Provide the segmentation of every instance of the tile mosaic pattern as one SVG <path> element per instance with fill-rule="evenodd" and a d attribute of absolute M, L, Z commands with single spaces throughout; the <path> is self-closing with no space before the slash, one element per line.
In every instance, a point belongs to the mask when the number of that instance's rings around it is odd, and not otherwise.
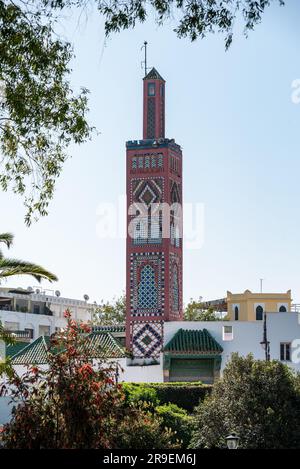
<path fill-rule="evenodd" d="M 164 298 L 165 276 L 165 267 L 164 254 L 160 252 L 150 252 L 148 253 L 131 253 L 130 258 L 130 290 L 131 316 L 142 317 L 161 317 L 164 313 Z"/>
<path fill-rule="evenodd" d="M 151 169 L 157 169 L 163 168 L 164 164 L 163 154 L 161 153 L 151 153 L 143 155 L 135 156 L 131 158 L 131 169 L 134 170 L 138 170 L 136 169 L 151 171 Z"/>
<path fill-rule="evenodd" d="M 163 322 L 140 322 L 138 323 L 134 323 L 132 329 L 133 332 L 132 337 L 132 348 L 134 357 L 139 358 L 158 358 L 162 349 L 163 343 Z"/>
<path fill-rule="evenodd" d="M 170 253 L 170 272 L 169 279 L 170 283 L 169 302 L 170 300 L 171 313 L 176 319 L 182 310 L 182 277 L 181 268 L 180 257 L 174 253 Z"/>
<path fill-rule="evenodd" d="M 157 308 L 158 302 L 158 292 L 155 272 L 154 268 L 150 264 L 146 264 L 141 270 L 140 277 L 140 281 L 138 287 L 138 309 L 148 309 Z"/>
<path fill-rule="evenodd" d="M 173 264 L 173 269 L 172 288 L 173 302 L 172 304 L 173 312 L 175 312 L 179 311 L 179 288 L 178 273 L 178 269 L 176 263 L 174 266 Z"/>

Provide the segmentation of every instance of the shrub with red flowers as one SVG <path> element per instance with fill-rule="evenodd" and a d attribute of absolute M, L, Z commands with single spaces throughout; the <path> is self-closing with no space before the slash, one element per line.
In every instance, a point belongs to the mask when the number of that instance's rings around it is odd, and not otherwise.
<path fill-rule="evenodd" d="M 54 336 L 49 344 L 47 370 L 33 365 L 20 377 L 15 371 L 9 374 L 7 382 L 0 390 L 1 394 L 9 393 L 14 404 L 11 421 L 2 428 L 2 444 L 7 448 L 132 448 L 157 449 L 177 447 L 174 443 L 174 437 L 168 429 L 162 429 L 160 420 L 147 410 L 128 403 L 122 390 L 122 386 L 116 383 L 116 363 L 101 361 L 94 362 L 86 345 L 86 335 L 89 331 L 88 326 L 76 323 L 68 310 L 65 314 L 68 322 L 67 328 Z"/>

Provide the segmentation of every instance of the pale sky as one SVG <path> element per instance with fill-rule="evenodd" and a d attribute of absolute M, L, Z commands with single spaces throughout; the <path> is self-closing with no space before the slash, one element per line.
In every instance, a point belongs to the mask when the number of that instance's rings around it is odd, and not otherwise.
<path fill-rule="evenodd" d="M 24 223 L 24 210 L 21 197 L 0 193 L 1 230 L 15 233 L 15 244 L 9 255 L 39 263 L 57 274 L 60 281 L 52 286 L 43 281 L 44 288 L 59 289 L 63 296 L 81 299 L 86 292 L 92 301 L 109 300 L 125 290 L 125 239 L 118 236 L 114 239 L 100 239 L 96 229 L 99 221 L 98 207 L 105 202 L 117 205 L 125 193 L 125 141 L 142 138 L 142 45 L 145 38 L 149 44 L 149 65 L 155 66 L 166 81 L 166 137 L 175 139 L 183 148 L 184 186 L 184 203 L 199 204 L 204 208 L 203 226 L 198 230 L 204 233 L 204 241 L 199 249 L 184 248 L 184 299 L 203 297 L 207 299 L 222 298 L 228 291 L 259 290 L 259 279 L 264 278 L 264 290 L 282 292 L 291 288 L 293 300 L 300 303 L 300 220 L 298 215 L 300 202 L 300 105 L 292 102 L 292 82 L 300 77 L 299 47 L 300 43 L 300 1 L 288 0 L 283 8 L 273 5 L 264 16 L 262 24 L 246 39 L 238 32 L 229 51 L 225 53 L 223 37 L 217 34 L 193 43 L 186 39 L 178 39 L 172 31 L 172 21 L 161 29 L 151 21 L 131 31 L 125 31 L 104 42 L 103 19 L 95 13 L 87 20 L 82 17 L 78 26 L 78 13 L 66 17 L 61 26 L 65 36 L 74 42 L 76 57 L 73 64 L 72 83 L 76 90 L 82 85 L 90 90 L 90 121 L 101 133 L 86 144 L 68 149 L 72 157 L 66 164 L 47 217 L 27 228 Z M 35 286 L 36 282 L 29 278 L 10 281 L 7 286 Z"/>

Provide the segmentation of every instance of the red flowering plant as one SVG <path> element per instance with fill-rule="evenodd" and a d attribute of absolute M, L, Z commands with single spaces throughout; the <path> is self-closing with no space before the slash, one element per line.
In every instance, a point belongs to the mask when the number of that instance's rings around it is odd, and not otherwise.
<path fill-rule="evenodd" d="M 104 358 L 95 362 L 90 352 L 87 337 L 90 331 L 89 326 L 77 323 L 72 319 L 70 311 L 66 311 L 67 327 L 51 338 L 47 352 L 48 362 L 46 369 L 32 364 L 21 377 L 14 371 L 7 377 L 7 381 L 0 390 L 1 395 L 9 392 L 14 403 L 11 421 L 3 427 L 2 444 L 7 448 L 146 448 L 170 448 L 176 446 L 169 430 L 161 428 L 160 421 L 147 411 L 128 403 L 122 390 L 122 386 L 116 383 L 117 369 L 119 365 Z"/>

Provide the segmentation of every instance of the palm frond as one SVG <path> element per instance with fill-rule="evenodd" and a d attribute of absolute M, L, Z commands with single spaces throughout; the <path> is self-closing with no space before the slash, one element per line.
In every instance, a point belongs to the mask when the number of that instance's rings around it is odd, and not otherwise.
<path fill-rule="evenodd" d="M 12 245 L 14 237 L 14 235 L 10 233 L 0 233 L 0 243 L 4 243 L 9 249 L 11 245 Z"/>
<path fill-rule="evenodd" d="M 39 283 L 43 278 L 51 282 L 59 280 L 55 277 L 57 276 L 38 265 L 18 259 L 0 258 L 0 279 L 3 278 L 19 275 L 28 275 L 33 276 Z"/>

